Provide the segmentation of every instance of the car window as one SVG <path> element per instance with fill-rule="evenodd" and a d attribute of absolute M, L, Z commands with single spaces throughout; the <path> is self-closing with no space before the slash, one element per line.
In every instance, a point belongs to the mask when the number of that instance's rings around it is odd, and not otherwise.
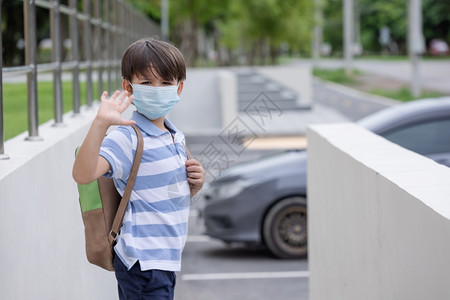
<path fill-rule="evenodd" d="M 415 124 L 395 130 L 381 135 L 385 138 L 401 146 L 418 153 L 424 155 L 439 153 L 450 152 L 450 119 L 443 119 L 439 120 L 435 120 L 418 124 Z"/>

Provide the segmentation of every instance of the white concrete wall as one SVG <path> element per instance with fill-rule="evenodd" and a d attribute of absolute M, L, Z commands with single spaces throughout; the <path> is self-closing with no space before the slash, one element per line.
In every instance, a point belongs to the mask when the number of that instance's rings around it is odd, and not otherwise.
<path fill-rule="evenodd" d="M 74 299 L 78 300 L 117 299 L 117 291 L 114 273 L 103 270 L 88 263 L 84 251 L 84 235 L 76 185 L 71 176 L 75 148 L 80 145 L 86 134 L 97 108 L 84 112 L 82 116 L 75 118 L 66 113 L 64 122 L 67 126 L 60 128 L 52 127 L 50 122 L 40 127 L 40 135 L 44 140 L 40 142 L 25 142 L 26 133 L 5 142 L 5 152 L 10 156 L 9 160 L 0 161 L 0 235 L 2 243 L 0 254 L 0 299 Z"/>
<path fill-rule="evenodd" d="M 450 299 L 450 222 L 450 169 L 389 142 L 353 124 L 313 125 L 308 131 L 308 236 L 310 279 L 310 300 L 337 299 L 350 300 L 409 299 Z"/>
<path fill-rule="evenodd" d="M 297 93 L 298 97 L 297 101 L 299 106 L 306 107 L 312 105 L 312 70 L 310 65 L 306 64 L 300 64 L 298 65 L 274 66 L 269 66 L 257 67 L 256 70 L 257 70 L 269 78 L 278 82 L 286 86 L 291 89 Z"/>
<path fill-rule="evenodd" d="M 180 97 L 180 101 L 171 111 L 168 116 L 170 120 L 174 121 L 175 125 L 187 135 L 193 134 L 198 135 L 216 135 L 233 122 L 238 115 L 238 105 L 237 76 L 236 72 L 247 67 L 242 68 L 238 67 L 228 68 L 191 68 L 187 69 L 187 78 L 184 83 L 184 87 Z M 286 86 L 296 92 L 300 98 L 297 99 L 299 106 L 306 107 L 312 104 L 312 79 L 311 66 L 306 65 L 286 66 L 277 66 L 255 67 L 254 69 L 264 75 Z M 285 126 L 295 131 L 296 129 L 291 126 Z M 247 118 L 241 114 L 239 117 Z M 258 127 L 253 129 L 258 132 Z M 290 114 L 287 112 L 284 118 Z M 293 118 L 297 118 L 296 114 Z"/>
<path fill-rule="evenodd" d="M 222 129 L 222 119 L 220 86 L 219 77 L 221 70 L 216 68 L 212 69 L 201 69 L 189 68 L 187 71 L 187 78 L 184 83 L 184 87 L 180 97 L 180 101 L 169 113 L 168 118 L 173 121 L 175 125 L 187 135 L 192 134 L 204 134 L 206 135 L 219 133 Z"/>

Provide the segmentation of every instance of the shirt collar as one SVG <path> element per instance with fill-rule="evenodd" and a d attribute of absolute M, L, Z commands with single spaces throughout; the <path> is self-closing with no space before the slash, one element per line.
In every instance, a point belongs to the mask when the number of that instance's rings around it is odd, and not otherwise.
<path fill-rule="evenodd" d="M 142 130 L 148 134 L 154 136 L 160 136 L 167 133 L 167 131 L 164 131 L 159 128 L 155 125 L 143 115 L 136 111 L 134 111 L 131 118 L 132 120 L 136 121 L 137 126 Z M 181 133 L 166 117 L 164 121 L 165 125 L 169 130 L 172 134 L 176 135 L 177 134 L 181 134 Z"/>

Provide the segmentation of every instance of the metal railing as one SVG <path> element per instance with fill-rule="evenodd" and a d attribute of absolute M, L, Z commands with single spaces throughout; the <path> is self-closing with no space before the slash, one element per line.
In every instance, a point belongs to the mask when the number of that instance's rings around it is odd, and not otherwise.
<path fill-rule="evenodd" d="M 61 0 L 23 0 L 23 11 L 25 50 L 25 65 L 21 66 L 3 68 L 3 58 L 0 57 L 1 74 L 0 79 L 0 159 L 8 159 L 4 147 L 3 77 L 26 75 L 28 110 L 28 141 L 38 141 L 43 139 L 39 136 L 38 105 L 38 72 L 53 72 L 54 126 L 63 126 L 63 113 L 62 72 L 71 72 L 72 76 L 73 106 L 74 115 L 80 114 L 80 76 L 84 74 L 86 82 L 86 102 L 89 107 L 93 102 L 93 89 L 94 75 L 98 76 L 97 80 L 99 93 L 104 90 L 103 84 L 106 76 L 107 89 L 119 88 L 121 55 L 129 44 L 142 37 L 161 34 L 158 25 L 133 8 L 125 0 L 66 0 L 64 5 Z M 52 43 L 52 63 L 37 63 L 36 7 L 47 9 L 50 15 L 50 34 Z M 69 20 L 69 33 L 71 45 L 71 61 L 63 61 L 62 56 L 63 51 L 61 19 L 65 15 Z M 1 8 L 2 0 L 0 0 L 0 25 L 1 23 Z M 2 41 L 0 36 L 0 49 L 2 49 Z"/>

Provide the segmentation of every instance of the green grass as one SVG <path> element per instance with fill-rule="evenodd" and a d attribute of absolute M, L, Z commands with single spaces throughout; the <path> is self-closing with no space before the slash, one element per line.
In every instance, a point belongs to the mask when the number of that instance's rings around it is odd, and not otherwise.
<path fill-rule="evenodd" d="M 9 139 L 23 132 L 28 130 L 28 122 L 27 83 L 16 83 L 18 84 L 5 83 L 3 86 L 3 101 L 4 123 L 4 132 L 5 140 Z M 53 82 L 38 82 L 38 116 L 39 124 L 44 123 L 54 118 Z M 74 110 L 73 109 L 72 82 L 66 81 L 63 84 L 63 109 L 64 113 Z M 81 105 L 86 104 L 86 86 L 85 82 L 80 82 L 80 96 Z M 96 95 L 98 95 L 96 83 L 93 86 L 93 98 L 97 99 Z"/>
<path fill-rule="evenodd" d="M 318 77 L 326 81 L 330 81 L 351 87 L 351 88 L 360 89 L 359 84 L 358 76 L 362 74 L 360 71 L 354 69 L 353 76 L 350 77 L 346 75 L 345 70 L 341 68 L 341 69 L 330 70 L 326 69 L 313 69 L 313 75 Z M 405 86 L 394 90 L 385 88 L 381 86 L 374 89 L 367 91 L 369 93 L 382 96 L 393 99 L 406 102 L 407 101 L 415 100 L 421 98 L 426 98 L 439 97 L 444 96 L 444 94 L 437 92 L 423 90 L 421 95 L 417 98 L 412 95 L 409 88 Z"/>
<path fill-rule="evenodd" d="M 409 61 L 410 59 L 408 55 L 365 55 L 363 56 L 357 56 L 353 58 L 356 60 L 370 60 L 389 61 Z M 443 61 L 450 60 L 450 56 L 435 56 L 425 55 L 421 57 L 422 60 L 431 61 Z"/>
<path fill-rule="evenodd" d="M 347 76 L 345 69 L 341 68 L 332 70 L 324 69 L 314 69 L 313 71 L 313 75 L 318 77 L 324 80 L 329 81 L 335 82 L 340 84 L 347 85 L 355 84 L 356 83 L 355 76 L 356 76 L 361 73 L 357 70 L 353 71 L 354 76 Z"/>
<path fill-rule="evenodd" d="M 418 98 L 413 96 L 411 93 L 410 89 L 406 87 L 393 91 L 391 90 L 387 90 L 379 88 L 369 91 L 369 93 L 374 94 L 393 99 L 399 100 L 405 102 L 418 99 Z M 419 98 L 428 98 L 439 97 L 444 96 L 444 94 L 436 92 L 428 91 L 423 91 Z"/>
<path fill-rule="evenodd" d="M 354 59 L 357 60 L 371 60 L 390 61 L 405 61 L 409 60 L 409 57 L 404 55 L 366 55 L 362 56 L 355 56 Z"/>

